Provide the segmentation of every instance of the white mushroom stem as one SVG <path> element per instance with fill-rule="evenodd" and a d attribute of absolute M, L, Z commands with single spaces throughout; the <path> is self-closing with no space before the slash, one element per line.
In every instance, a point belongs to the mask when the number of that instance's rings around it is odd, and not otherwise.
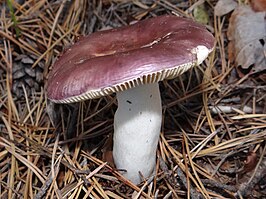
<path fill-rule="evenodd" d="M 156 151 L 161 128 L 162 112 L 160 92 L 158 83 L 142 85 L 122 92 L 117 93 L 118 107 L 114 119 L 114 137 L 113 156 L 117 169 L 125 169 L 126 171 L 123 175 L 134 183 L 137 184 L 141 182 L 141 178 L 139 174 L 140 173 L 145 177 L 149 177 L 154 172 L 156 161 Z"/>

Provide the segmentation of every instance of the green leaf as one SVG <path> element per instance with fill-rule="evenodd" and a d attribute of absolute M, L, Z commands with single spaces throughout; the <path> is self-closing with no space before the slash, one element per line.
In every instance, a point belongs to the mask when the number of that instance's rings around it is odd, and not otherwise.
<path fill-rule="evenodd" d="M 15 30 L 16 34 L 16 37 L 19 37 L 20 35 L 20 30 L 17 25 L 18 24 L 17 19 L 14 13 L 13 5 L 12 0 L 7 0 L 7 3 L 11 17 L 12 23 L 13 21 L 13 26 Z"/>
<path fill-rule="evenodd" d="M 195 20 L 200 23 L 202 24 L 206 24 L 205 25 L 209 23 L 209 16 L 207 11 L 204 5 L 202 4 L 196 7 L 195 8 L 193 11 L 193 15 Z"/>

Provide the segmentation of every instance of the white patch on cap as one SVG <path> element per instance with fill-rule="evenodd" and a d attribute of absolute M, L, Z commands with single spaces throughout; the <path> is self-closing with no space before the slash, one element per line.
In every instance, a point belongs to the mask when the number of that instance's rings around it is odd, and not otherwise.
<path fill-rule="evenodd" d="M 208 56 L 208 55 L 210 52 L 210 51 L 206 46 L 200 45 L 190 51 L 194 54 L 196 54 L 197 58 L 197 65 L 201 64 Z"/>

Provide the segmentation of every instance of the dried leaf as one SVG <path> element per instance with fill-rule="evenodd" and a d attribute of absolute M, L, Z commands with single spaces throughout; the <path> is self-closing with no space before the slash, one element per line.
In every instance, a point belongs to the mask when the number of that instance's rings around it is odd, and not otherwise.
<path fill-rule="evenodd" d="M 106 162 L 108 162 L 111 167 L 115 167 L 115 163 L 114 163 L 112 150 L 113 146 L 113 137 L 111 136 L 109 136 L 104 144 L 103 148 L 102 149 L 102 160 Z"/>
<path fill-rule="evenodd" d="M 60 106 L 47 99 L 46 110 L 51 122 L 54 127 L 56 127 L 56 126 L 59 122 L 60 118 L 60 114 L 58 106 Z"/>
<path fill-rule="evenodd" d="M 225 15 L 234 10 L 237 6 L 238 5 L 236 1 L 232 0 L 219 0 L 215 6 L 214 11 L 214 12 L 216 16 L 221 16 Z"/>
<path fill-rule="evenodd" d="M 235 10 L 231 16 L 228 31 L 228 38 L 230 41 L 228 52 L 229 50 L 229 57 L 230 61 L 235 63 L 236 66 L 240 66 L 244 70 L 248 70 L 252 69 L 252 72 L 258 72 L 266 69 L 266 59 L 265 55 L 266 51 L 266 29 L 265 12 L 255 12 L 248 6 L 238 6 Z"/>
<path fill-rule="evenodd" d="M 250 2 L 252 9 L 256 12 L 262 12 L 264 11 L 265 13 L 266 9 L 266 0 L 250 0 Z"/>
<path fill-rule="evenodd" d="M 244 172 L 249 172 L 253 170 L 256 166 L 258 161 L 257 158 L 257 154 L 254 152 L 250 152 L 247 157 L 244 163 L 245 163 L 244 166 Z"/>

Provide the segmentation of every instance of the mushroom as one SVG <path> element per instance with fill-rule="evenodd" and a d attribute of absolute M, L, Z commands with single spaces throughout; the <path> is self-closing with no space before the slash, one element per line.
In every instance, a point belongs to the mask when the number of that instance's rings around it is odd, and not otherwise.
<path fill-rule="evenodd" d="M 124 169 L 127 171 L 123 175 L 137 185 L 142 180 L 140 176 L 148 177 L 154 172 L 156 161 L 156 151 L 161 127 L 162 111 L 160 94 L 158 82 L 167 79 L 175 78 L 194 66 L 201 64 L 212 50 L 214 46 L 214 37 L 207 31 L 205 27 L 191 20 L 171 15 L 165 15 L 141 21 L 131 25 L 114 29 L 97 32 L 89 35 L 82 38 L 64 52 L 55 63 L 49 75 L 47 86 L 47 95 L 49 99 L 56 103 L 69 103 L 102 97 L 113 93 L 117 93 L 118 108 L 115 114 L 114 121 L 113 156 L 115 164 L 118 169 Z"/>

